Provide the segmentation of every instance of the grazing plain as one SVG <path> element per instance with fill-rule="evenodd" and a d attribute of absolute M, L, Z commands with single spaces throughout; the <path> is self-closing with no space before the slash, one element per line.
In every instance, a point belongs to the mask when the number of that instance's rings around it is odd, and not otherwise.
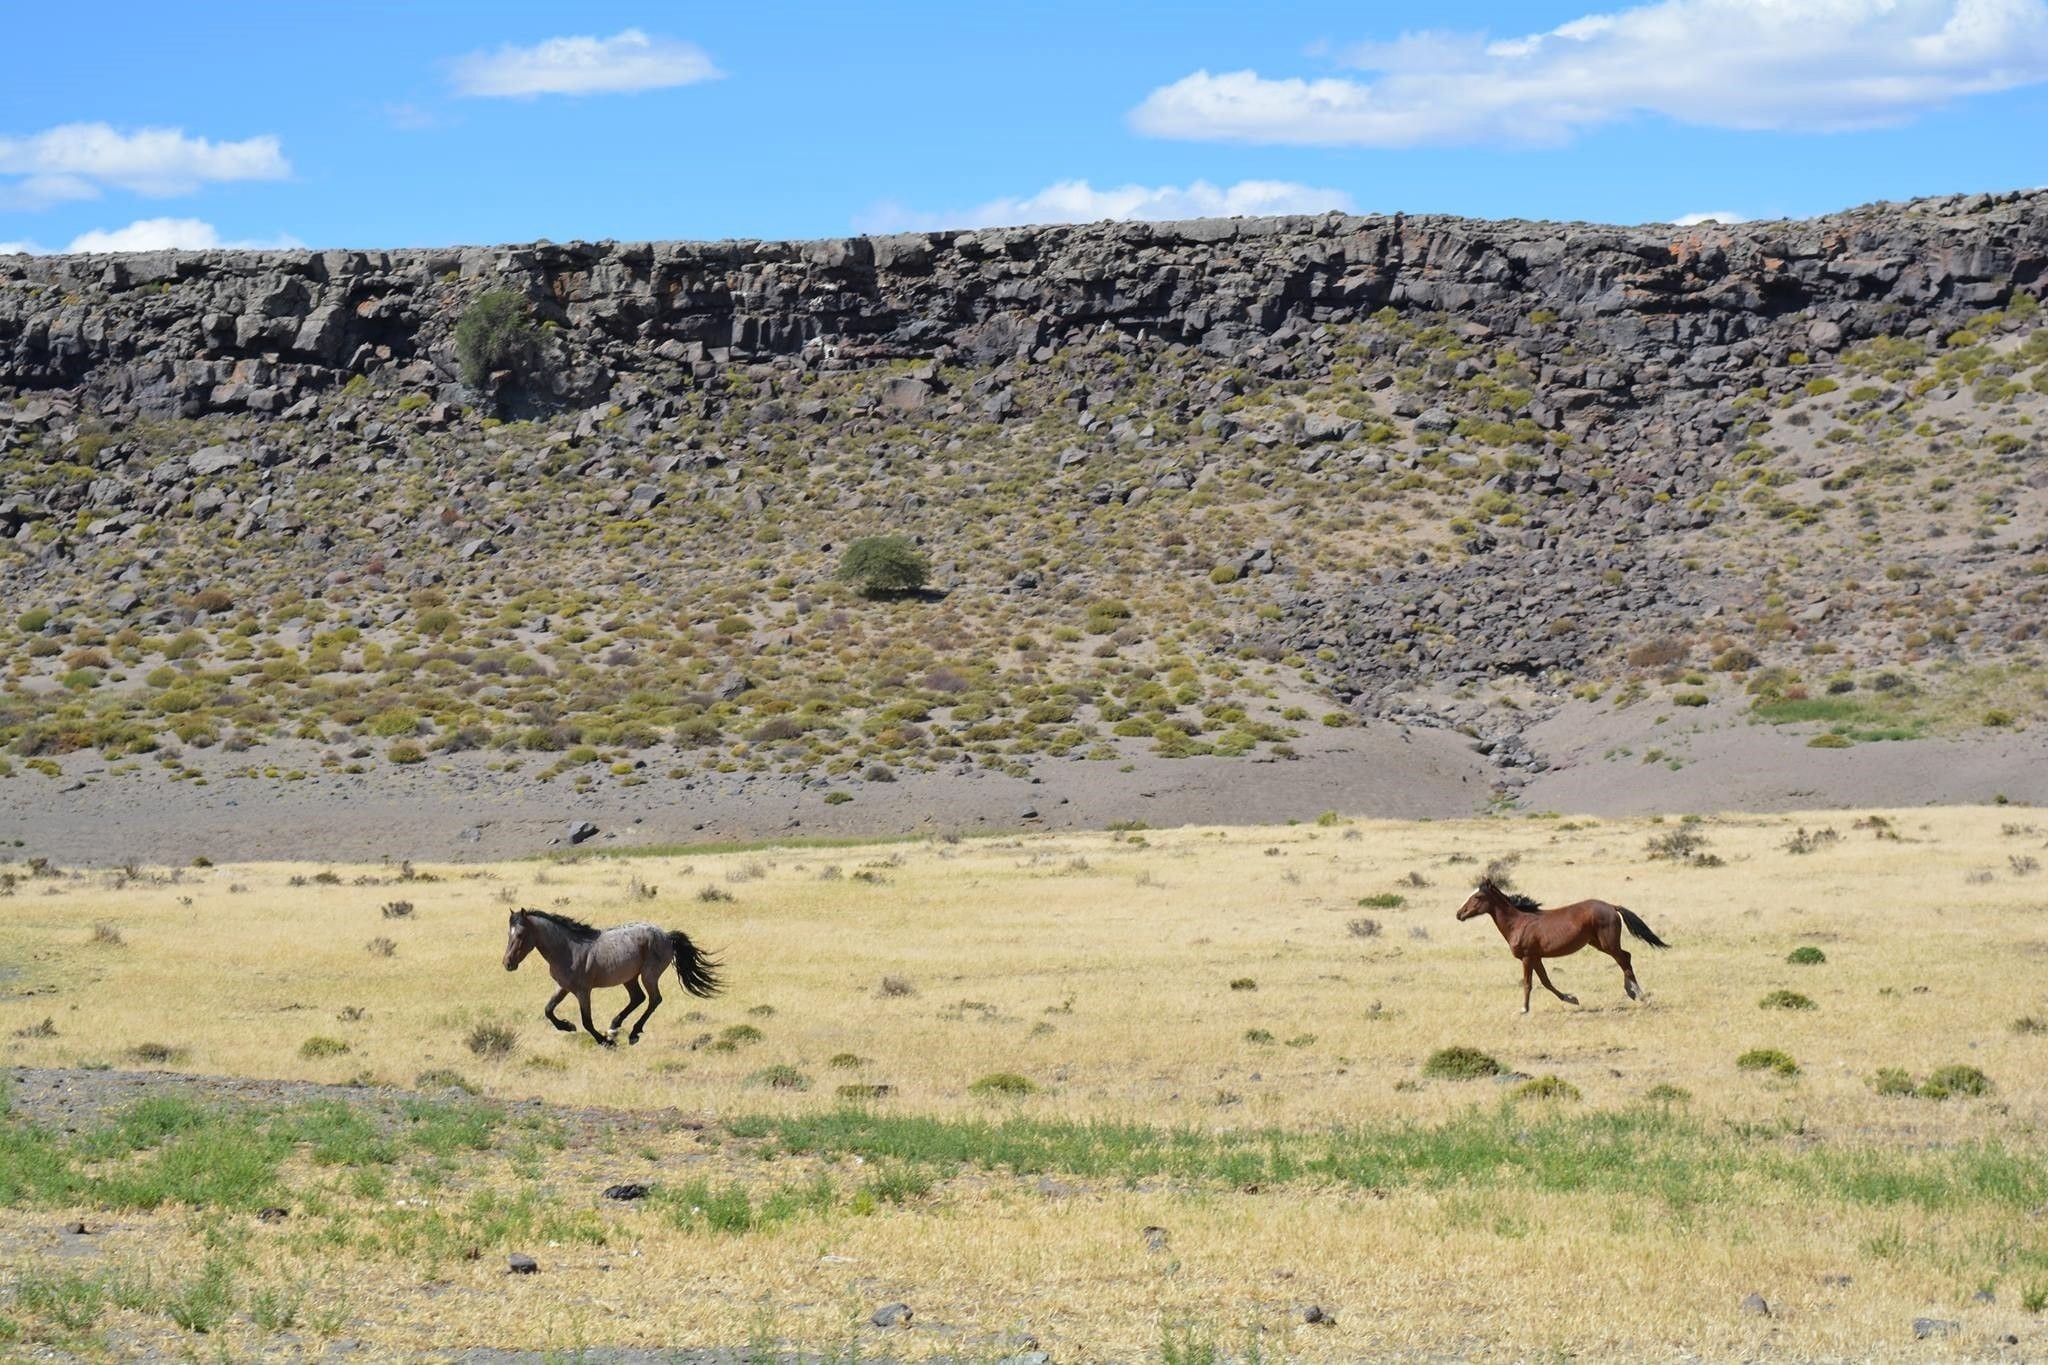
<path fill-rule="evenodd" d="M 1055 1360 L 1630 1357 L 1861 1359 L 2048 1352 L 2048 899 L 2043 822 L 2030 809 L 1985 807 L 1649 820 L 1361 821 L 539 860 L 478 866 L 267 864 L 90 872 L 0 863 L 0 1050 L 11 1111 L 0 1122 L 0 1347 L 94 1359 L 148 1351 L 238 1359 L 360 1342 L 371 1355 L 414 1358 L 476 1346 L 806 1349 L 834 1356 L 1002 1358 L 1034 1346 Z M 537 960 L 508 976 L 499 959 L 512 906 L 683 928 L 724 959 L 729 994 L 700 1003 L 672 983 L 640 1046 L 607 1051 L 539 1019 L 550 986 Z M 1608 960 L 1586 953 L 1551 967 L 1579 1009 L 1542 995 L 1520 1016 L 1519 973 L 1491 924 L 1452 916 L 1488 865 L 1548 905 L 1593 895 L 1630 906 L 1675 948 L 1631 947 L 1649 1000 L 1629 1003 Z M 910 1305 L 909 1327 L 869 1323 L 890 1302 Z M 507 1276 L 511 1253 L 532 1255 L 538 1274 Z"/>

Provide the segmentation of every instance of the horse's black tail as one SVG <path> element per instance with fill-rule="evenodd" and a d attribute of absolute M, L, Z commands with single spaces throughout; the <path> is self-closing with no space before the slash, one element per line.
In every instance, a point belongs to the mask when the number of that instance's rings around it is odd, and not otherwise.
<path fill-rule="evenodd" d="M 724 987 L 717 970 L 719 963 L 696 947 L 685 932 L 671 929 L 667 934 L 674 952 L 676 973 L 685 990 L 698 997 L 710 997 L 719 993 Z"/>
<path fill-rule="evenodd" d="M 1660 939 L 1639 916 L 1627 908 L 1617 906 L 1616 908 L 1625 926 L 1634 937 L 1655 948 L 1662 949 L 1670 947 L 1668 943 Z"/>

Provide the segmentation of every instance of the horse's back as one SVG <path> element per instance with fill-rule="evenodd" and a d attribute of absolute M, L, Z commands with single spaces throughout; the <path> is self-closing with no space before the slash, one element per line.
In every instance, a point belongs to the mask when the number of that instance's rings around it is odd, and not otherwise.
<path fill-rule="evenodd" d="M 652 964 L 657 972 L 666 968 L 673 957 L 667 931 L 651 923 L 635 922 L 610 928 L 602 932 L 593 945 L 589 960 L 595 985 L 619 985 L 641 975 L 644 968 Z"/>

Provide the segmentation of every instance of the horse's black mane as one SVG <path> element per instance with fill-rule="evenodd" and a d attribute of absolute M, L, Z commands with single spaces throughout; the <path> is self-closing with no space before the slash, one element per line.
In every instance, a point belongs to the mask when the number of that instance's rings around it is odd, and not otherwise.
<path fill-rule="evenodd" d="M 528 910 L 528 915 L 548 920 L 569 934 L 573 939 L 584 940 L 599 937 L 602 931 L 584 922 L 562 914 L 541 910 Z"/>
<path fill-rule="evenodd" d="M 1501 896 L 1521 912 L 1534 914 L 1541 913 L 1541 905 L 1527 894 L 1508 892 L 1489 879 L 1484 884 Z"/>

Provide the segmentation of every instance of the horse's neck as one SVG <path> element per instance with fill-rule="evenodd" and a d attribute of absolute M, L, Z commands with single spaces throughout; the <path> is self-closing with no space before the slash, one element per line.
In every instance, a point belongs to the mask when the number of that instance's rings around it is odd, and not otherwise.
<path fill-rule="evenodd" d="M 529 922 L 534 927 L 536 949 L 550 965 L 565 966 L 574 962 L 578 956 L 576 940 L 566 931 L 551 921 L 537 918 Z"/>
<path fill-rule="evenodd" d="M 1513 942 L 1513 928 L 1522 912 L 1515 905 L 1502 901 L 1492 901 L 1489 906 L 1490 916 L 1505 940 Z"/>

